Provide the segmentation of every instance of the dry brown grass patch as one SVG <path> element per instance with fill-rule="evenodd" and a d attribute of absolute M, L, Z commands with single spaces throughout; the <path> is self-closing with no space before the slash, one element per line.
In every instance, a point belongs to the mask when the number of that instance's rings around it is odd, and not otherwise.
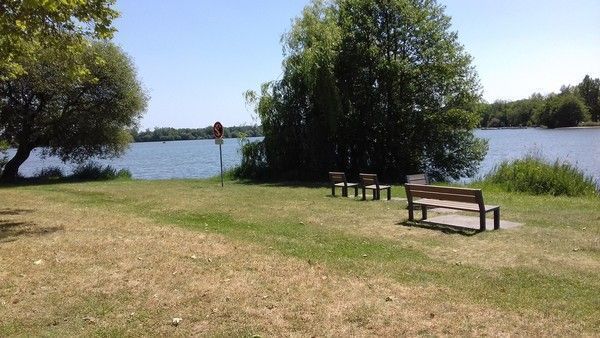
<path fill-rule="evenodd" d="M 9 241 L 0 241 L 0 331 L 7 335 L 85 335 L 98 334 L 119 335 L 244 335 L 255 334 L 279 336 L 460 335 L 566 335 L 582 333 L 580 325 L 540 313 L 503 311 L 494 306 L 465 300 L 459 303 L 451 301 L 457 297 L 453 290 L 431 285 L 408 285 L 377 275 L 366 278 L 283 255 L 271 249 L 204 231 L 194 231 L 156 223 L 144 217 L 107 209 L 54 201 L 30 191 L 0 190 L 5 212 L 0 211 L 0 225 L 18 223 L 23 233 L 11 232 Z M 444 237 L 436 232 L 393 225 L 398 216 L 394 212 L 373 221 L 369 217 L 380 207 L 374 203 L 360 209 L 367 221 L 353 221 L 354 204 L 348 204 L 328 216 L 303 216 L 302 208 L 312 207 L 320 215 L 324 207 L 301 201 L 297 205 L 287 201 L 275 205 L 284 216 L 337 229 L 383 238 L 400 238 L 428 251 L 432 256 L 475 262 L 482 257 L 469 254 L 480 249 L 483 244 L 477 239 L 466 238 L 457 242 L 465 251 L 454 253 L 452 248 L 431 251 L 423 239 L 434 241 Z M 140 194 L 162 211 L 201 209 L 226 211 L 238 216 L 246 212 L 248 207 L 216 202 L 186 190 L 184 199 L 158 198 L 154 192 L 143 193 L 133 188 L 128 194 Z M 504 256 L 504 261 L 491 261 L 494 266 L 511 265 L 523 251 Z M 170 325 L 173 317 L 184 318 L 178 328 Z M 261 220 L 261 212 L 255 212 L 244 219 Z M 494 250 L 506 250 L 505 246 L 499 242 L 492 244 Z M 28 212 L 16 213 L 26 200 Z M 597 262 L 585 263 L 592 268 Z"/>

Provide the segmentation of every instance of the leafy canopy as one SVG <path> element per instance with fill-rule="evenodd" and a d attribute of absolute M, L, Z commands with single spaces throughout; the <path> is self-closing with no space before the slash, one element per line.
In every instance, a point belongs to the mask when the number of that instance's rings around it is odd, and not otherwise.
<path fill-rule="evenodd" d="M 28 157 L 31 150 L 36 147 L 44 147 L 45 154 L 58 155 L 64 160 L 81 161 L 92 156 L 108 157 L 117 155 L 125 150 L 131 138 L 130 129 L 134 128 L 146 106 L 147 98 L 137 78 L 135 69 L 130 59 L 116 46 L 107 42 L 94 42 L 81 53 L 71 56 L 90 71 L 88 76 L 73 76 L 68 72 L 69 64 L 62 59 L 62 53 L 52 48 L 39 50 L 37 60 L 31 60 L 26 65 L 29 70 L 27 74 L 8 80 L 0 81 L 0 138 L 17 147 L 17 153 L 5 166 L 2 176 L 6 178 L 14 178 L 20 165 Z"/>
<path fill-rule="evenodd" d="M 118 12 L 112 8 L 116 0 L 12 0 L 8 1 L 4 0 L 0 2 L 0 79 L 17 76 L 28 72 L 24 59 L 37 59 L 36 49 L 53 47 L 61 47 L 60 51 L 66 56 L 82 52 L 87 39 L 106 39 L 111 38 L 115 30 L 112 26 L 113 20 L 118 17 Z M 81 66 L 70 68 L 72 72 L 86 72 Z"/>
<path fill-rule="evenodd" d="M 546 101 L 543 108 L 538 114 L 537 119 L 539 123 L 550 128 L 570 127 L 575 126 L 584 121 L 589 120 L 589 112 L 583 100 L 578 95 L 571 93 L 565 93 L 563 94 L 549 97 Z"/>
<path fill-rule="evenodd" d="M 355 174 L 361 171 L 375 172 L 389 179 L 404 180 L 404 175 L 424 171 L 436 178 L 454 178 L 474 174 L 486 151 L 486 143 L 474 137 L 471 130 L 480 122 L 474 106 L 479 99 L 479 84 L 469 56 L 458 42 L 457 34 L 450 30 L 450 18 L 443 14 L 443 7 L 434 1 L 400 0 L 339 0 L 335 1 L 316 1 L 306 7 L 289 32 L 283 38 L 285 56 L 281 80 L 263 84 L 260 95 L 251 92 L 246 95 L 255 106 L 265 134 L 264 153 L 271 175 L 295 179 L 324 177 L 327 171 L 342 170 Z"/>

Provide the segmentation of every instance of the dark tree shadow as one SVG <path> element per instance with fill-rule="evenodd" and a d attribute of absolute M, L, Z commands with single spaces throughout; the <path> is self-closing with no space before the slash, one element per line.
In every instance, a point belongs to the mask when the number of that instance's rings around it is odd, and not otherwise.
<path fill-rule="evenodd" d="M 241 184 L 248 185 L 252 185 L 272 187 L 277 187 L 300 188 L 310 188 L 314 189 L 329 188 L 330 190 L 330 186 L 328 182 L 309 181 L 279 181 L 259 180 L 255 180 L 239 179 L 235 181 Z"/>
<path fill-rule="evenodd" d="M 65 229 L 62 227 L 42 227 L 32 222 L 17 221 L 10 219 L 0 219 L 0 244 L 15 241 L 22 237 L 43 236 Z M 4 208 L 0 208 L 0 216 L 20 216 L 35 212 L 34 209 Z"/>
<path fill-rule="evenodd" d="M 62 178 L 52 179 L 44 178 L 34 178 L 20 178 L 15 180 L 9 181 L 0 181 L 0 189 L 5 189 L 22 187 L 37 186 L 55 185 L 66 184 L 73 184 L 91 182 L 108 182 L 113 181 L 108 179 L 86 179 Z"/>
<path fill-rule="evenodd" d="M 439 231 L 443 233 L 452 235 L 473 236 L 482 232 L 481 230 L 468 228 L 447 224 L 440 223 L 430 222 L 426 220 L 417 221 L 412 221 L 406 220 L 396 224 L 408 227 L 415 227 L 432 230 Z"/>
<path fill-rule="evenodd" d="M 6 220 L 0 220 L 0 244 L 10 242 L 16 241 L 20 237 L 43 236 L 59 231 L 63 230 L 63 227 L 38 227 L 35 223 L 29 222 L 17 222 Z"/>
<path fill-rule="evenodd" d="M 0 215 L 9 216 L 13 216 L 25 214 L 30 213 L 34 211 L 33 209 L 13 209 L 3 208 L 5 209 L 0 209 Z"/>

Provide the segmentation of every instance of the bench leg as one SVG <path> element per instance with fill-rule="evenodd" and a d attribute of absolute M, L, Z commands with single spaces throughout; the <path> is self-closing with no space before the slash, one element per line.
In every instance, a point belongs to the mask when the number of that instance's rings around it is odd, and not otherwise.
<path fill-rule="evenodd" d="M 422 220 L 426 220 L 427 218 L 427 207 L 424 205 L 420 206 L 422 207 Z"/>
<path fill-rule="evenodd" d="M 387 200 L 391 200 L 391 188 L 388 188 L 387 191 Z"/>
<path fill-rule="evenodd" d="M 485 231 L 486 229 L 486 223 L 485 212 L 480 212 L 480 229 L 481 231 Z"/>
<path fill-rule="evenodd" d="M 409 221 L 414 221 L 414 212 L 412 203 L 408 203 L 408 207 Z"/>
<path fill-rule="evenodd" d="M 362 187 L 362 200 L 366 200 L 366 191 L 365 187 Z"/>
<path fill-rule="evenodd" d="M 335 193 L 335 186 L 333 186 L 331 187 L 332 191 L 332 196 L 336 197 L 334 196 L 336 196 Z"/>
<path fill-rule="evenodd" d="M 500 228 L 500 212 L 499 208 L 494 210 L 494 229 L 497 230 Z"/>
<path fill-rule="evenodd" d="M 348 195 L 347 187 L 342 187 L 342 197 L 347 197 Z"/>
<path fill-rule="evenodd" d="M 354 188 L 355 192 L 355 196 L 353 197 L 357 197 L 358 195 L 358 186 L 355 185 Z"/>
<path fill-rule="evenodd" d="M 371 190 L 373 191 L 373 200 L 378 200 L 379 198 L 379 191 L 380 190 L 376 189 Z"/>

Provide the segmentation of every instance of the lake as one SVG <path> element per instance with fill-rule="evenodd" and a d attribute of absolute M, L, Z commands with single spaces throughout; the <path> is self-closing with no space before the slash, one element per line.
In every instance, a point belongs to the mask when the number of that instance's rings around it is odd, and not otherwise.
<path fill-rule="evenodd" d="M 551 130 L 535 128 L 523 129 L 475 130 L 476 136 L 489 140 L 489 151 L 481 166 L 477 177 L 487 173 L 497 164 L 504 160 L 520 158 L 530 153 L 538 154 L 551 161 L 558 159 L 572 163 L 600 182 L 600 128 L 580 128 Z M 124 168 L 130 170 L 135 179 L 207 178 L 219 174 L 219 147 L 211 140 L 134 143 L 121 158 L 97 161 L 103 164 L 108 164 L 119 169 Z M 53 166 L 64 167 L 68 172 L 71 167 L 65 165 L 57 158 L 42 159 L 36 149 L 32 155 L 21 167 L 20 173 L 25 176 L 32 176 L 42 168 Z M 240 163 L 239 149 L 240 145 L 238 139 L 226 139 L 222 147 L 224 168 L 232 168 Z M 8 155 L 13 155 L 15 150 L 10 150 Z M 258 140 L 261 138 L 251 138 L 251 140 Z"/>

